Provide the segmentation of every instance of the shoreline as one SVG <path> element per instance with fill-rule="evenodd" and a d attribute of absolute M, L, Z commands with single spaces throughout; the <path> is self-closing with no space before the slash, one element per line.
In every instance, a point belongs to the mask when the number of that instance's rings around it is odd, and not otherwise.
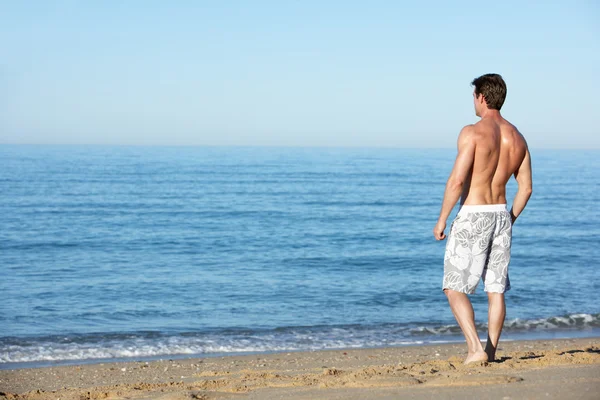
<path fill-rule="evenodd" d="M 270 350 L 218 352 L 210 353 L 167 354 L 148 356 L 128 357 L 51 360 L 29 361 L 0 363 L 0 371 L 70 366 L 94 365 L 112 363 L 145 362 L 172 360 L 184 361 L 189 359 L 216 358 L 241 356 L 264 355 L 283 353 L 294 353 L 326 351 L 369 350 L 387 348 L 400 348 L 404 347 L 459 344 L 464 342 L 464 336 L 448 336 L 446 340 L 417 340 L 400 344 L 367 346 L 363 347 L 344 347 L 320 349 L 300 349 Z M 544 331 L 536 335 L 531 332 L 509 333 L 503 335 L 502 342 L 528 341 L 561 340 L 580 339 L 600 338 L 600 329 L 592 328 L 583 331 L 569 330 L 558 330 L 551 335 Z M 480 341 L 485 342 L 487 337 L 481 336 Z"/>
<path fill-rule="evenodd" d="M 182 360 L 187 359 L 269 354 L 285 352 L 307 352 L 333 350 L 374 349 L 386 347 L 423 346 L 439 344 L 455 344 L 464 342 L 462 334 L 425 334 L 388 341 L 363 345 L 363 340 L 347 341 L 343 340 L 336 346 L 326 340 L 321 347 L 313 346 L 286 348 L 284 342 L 273 348 L 259 346 L 255 349 L 247 349 L 254 346 L 241 346 L 239 350 L 225 346 L 220 351 L 198 352 L 188 351 L 196 346 L 193 342 L 182 343 L 182 347 L 187 351 L 155 354 L 147 349 L 160 343 L 131 343 L 125 346 L 111 348 L 112 343 L 96 343 L 92 346 L 87 345 L 79 350 L 75 347 L 71 349 L 61 347 L 61 341 L 37 342 L 35 337 L 16 338 L 16 347 L 10 347 L 10 343 L 0 343 L 0 371 L 7 370 L 81 365 L 138 361 L 150 362 L 167 359 Z M 599 314 L 572 314 L 564 317 L 553 317 L 542 319 L 524 320 L 524 327 L 528 328 L 528 324 L 552 323 L 558 325 L 548 329 L 503 329 L 502 342 L 515 341 L 567 339 L 582 339 L 600 337 Z M 15 358 L 32 358 L 29 350 L 38 348 L 42 345 L 44 354 L 40 360 L 11 361 Z M 479 333 L 481 342 L 486 342 L 486 331 L 482 329 Z M 574 326 L 578 318 L 585 324 L 592 322 L 589 326 Z M 145 349 L 145 354 L 130 355 L 138 352 L 138 346 Z M 520 319 L 515 319 L 513 323 L 521 323 Z M 42 359 L 50 356 L 57 359 Z M 351 331 L 344 334 L 351 336 Z M 103 352 L 106 356 L 98 356 Z M 10 341 L 11 337 L 6 338 Z"/>
<path fill-rule="evenodd" d="M 346 349 L 278 352 L 270 353 L 146 361 L 111 362 L 77 365 L 0 370 L 0 398 L 15 399 L 46 399 L 117 398 L 220 399 L 239 398 L 273 399 L 284 394 L 289 399 L 328 398 L 357 398 L 409 395 L 415 398 L 430 398 L 433 391 L 450 392 L 476 388 L 485 396 L 485 391 L 500 384 L 508 393 L 526 386 L 535 391 L 546 390 L 548 378 L 564 382 L 551 395 L 561 393 L 566 388 L 577 398 L 595 395 L 600 391 L 600 336 L 591 338 L 501 341 L 498 352 L 498 361 L 465 366 L 461 364 L 467 351 L 464 343 L 431 344 L 363 349 Z"/>

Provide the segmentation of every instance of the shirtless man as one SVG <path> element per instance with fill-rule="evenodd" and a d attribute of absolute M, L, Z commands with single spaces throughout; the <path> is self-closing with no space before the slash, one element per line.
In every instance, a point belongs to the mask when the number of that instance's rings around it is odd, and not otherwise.
<path fill-rule="evenodd" d="M 464 363 L 494 360 L 506 313 L 504 294 L 510 287 L 508 271 L 512 233 L 512 225 L 524 209 L 532 193 L 531 161 L 527 143 L 516 127 L 502 117 L 500 111 L 506 96 L 506 84 L 499 74 L 487 74 L 473 80 L 474 90 L 473 95 L 476 115 L 482 118 L 477 124 L 465 126 L 458 136 L 458 152 L 453 169 L 447 182 L 439 218 L 433 230 L 436 240 L 445 240 L 446 221 L 460 196 L 461 206 L 456 218 L 451 225 L 445 252 L 443 289 L 448 299 L 452 311 L 465 336 L 468 347 L 468 355 Z M 482 347 L 476 330 L 473 307 L 467 295 L 474 293 L 481 278 L 484 283 L 484 289 L 488 295 L 488 335 L 486 347 Z M 506 185 L 513 174 L 519 187 L 509 212 L 506 205 Z"/>

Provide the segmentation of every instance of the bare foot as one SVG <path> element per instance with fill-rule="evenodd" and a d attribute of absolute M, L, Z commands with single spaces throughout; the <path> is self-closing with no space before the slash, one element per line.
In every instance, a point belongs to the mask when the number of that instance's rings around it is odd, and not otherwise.
<path fill-rule="evenodd" d="M 488 360 L 488 356 L 486 352 L 482 350 L 468 355 L 464 362 L 465 365 L 470 363 L 477 362 L 487 362 Z"/>

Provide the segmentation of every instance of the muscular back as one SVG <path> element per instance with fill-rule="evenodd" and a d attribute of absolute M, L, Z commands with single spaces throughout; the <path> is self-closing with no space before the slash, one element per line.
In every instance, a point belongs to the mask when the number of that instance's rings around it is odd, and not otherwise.
<path fill-rule="evenodd" d="M 506 204 L 506 184 L 512 175 L 516 176 L 528 153 L 526 141 L 516 127 L 501 117 L 496 118 L 485 118 L 471 127 L 471 138 L 474 142 L 475 150 L 473 165 L 466 179 L 461 198 L 461 204 Z"/>

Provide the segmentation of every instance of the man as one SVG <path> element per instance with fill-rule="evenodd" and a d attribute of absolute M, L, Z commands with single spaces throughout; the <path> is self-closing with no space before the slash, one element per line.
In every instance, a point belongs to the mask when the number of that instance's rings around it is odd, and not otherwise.
<path fill-rule="evenodd" d="M 458 137 L 458 152 L 453 169 L 447 182 L 439 218 L 433 232 L 437 240 L 445 239 L 446 221 L 460 196 L 461 207 L 450 228 L 444 261 L 444 273 L 443 288 L 453 313 L 466 338 L 468 353 L 465 363 L 494 360 L 506 312 L 504 294 L 510 287 L 508 271 L 512 233 L 512 225 L 524 209 L 532 193 L 531 161 L 527 143 L 516 127 L 502 117 L 500 111 L 506 96 L 506 84 L 499 74 L 487 74 L 472 80 L 475 112 L 481 119 L 477 124 L 464 126 Z M 484 289 L 488 295 L 488 337 L 485 349 L 483 348 L 476 331 L 473 307 L 467 295 L 474 293 L 480 279 L 484 280 Z M 510 213 L 506 207 L 506 184 L 513 174 L 518 182 L 518 189 Z"/>

